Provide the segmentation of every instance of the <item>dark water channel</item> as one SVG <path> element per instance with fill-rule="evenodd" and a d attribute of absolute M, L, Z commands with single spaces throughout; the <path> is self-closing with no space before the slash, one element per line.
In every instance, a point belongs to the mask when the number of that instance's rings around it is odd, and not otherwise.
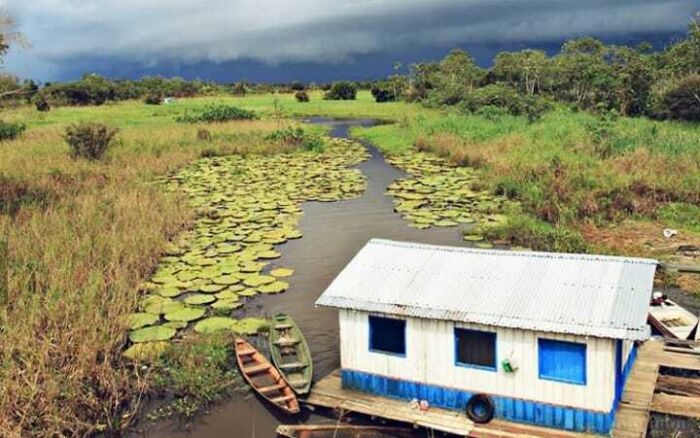
<path fill-rule="evenodd" d="M 302 205 L 304 214 L 300 224 L 303 238 L 291 241 L 278 247 L 283 256 L 275 264 L 295 269 L 294 275 L 289 278 L 290 288 L 284 294 L 255 298 L 251 312 L 272 315 L 282 311 L 291 315 L 305 334 L 313 354 L 316 380 L 323 377 L 339 366 L 337 313 L 333 310 L 314 307 L 314 302 L 341 270 L 368 240 L 375 237 L 447 245 L 467 245 L 461 239 L 459 227 L 420 230 L 410 227 L 393 210 L 392 197 L 384 193 L 388 185 L 405 174 L 387 163 L 373 145 L 364 142 L 372 157 L 356 167 L 367 177 L 368 186 L 362 196 L 351 200 L 327 203 L 307 202 Z M 244 400 L 237 399 L 213 407 L 209 413 L 198 418 L 186 430 L 179 422 L 161 423 L 147 429 L 146 436 L 153 438 L 231 438 L 274 437 L 276 427 L 282 423 L 295 423 L 303 421 L 324 421 L 323 417 L 314 414 L 309 418 L 286 418 L 251 395 Z M 372 120 L 335 120 L 315 118 L 308 122 L 330 125 L 332 137 L 348 138 L 351 126 L 373 126 L 376 122 Z"/>

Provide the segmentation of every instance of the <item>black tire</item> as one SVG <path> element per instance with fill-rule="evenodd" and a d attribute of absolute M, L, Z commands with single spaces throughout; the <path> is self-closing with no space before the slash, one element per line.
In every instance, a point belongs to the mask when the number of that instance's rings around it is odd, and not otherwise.
<path fill-rule="evenodd" d="M 495 406 L 491 398 L 485 394 L 476 394 L 470 398 L 466 406 L 466 416 L 475 423 L 482 424 L 490 422 L 493 418 L 495 413 Z"/>

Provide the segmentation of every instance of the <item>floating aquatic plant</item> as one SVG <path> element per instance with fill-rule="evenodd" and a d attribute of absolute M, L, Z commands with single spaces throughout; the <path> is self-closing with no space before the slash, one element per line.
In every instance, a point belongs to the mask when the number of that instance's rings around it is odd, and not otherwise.
<path fill-rule="evenodd" d="M 303 236 L 297 227 L 301 212 L 300 203 L 307 201 L 328 202 L 352 198 L 362 193 L 367 185 L 364 176 L 352 166 L 369 157 L 367 151 L 357 143 L 345 140 L 332 140 L 322 153 L 299 152 L 266 156 L 230 156 L 203 158 L 164 179 L 164 184 L 170 189 L 187 194 L 198 218 L 191 230 L 183 233 L 164 249 L 166 253 L 156 271 L 142 289 L 144 295 L 139 306 L 141 313 L 154 316 L 142 316 L 130 333 L 133 342 L 155 342 L 175 335 L 174 331 L 193 326 L 195 331 L 205 333 L 226 329 L 242 333 L 254 334 L 265 325 L 264 320 L 246 318 L 238 320 L 212 314 L 229 315 L 236 309 L 245 308 L 246 300 L 260 293 L 282 293 L 290 286 L 279 279 L 294 274 L 292 269 L 278 267 L 269 270 L 269 261 L 282 256 L 275 246 Z M 162 314 L 167 322 L 157 326 Z M 139 331 L 150 326 L 155 328 L 145 332 Z"/>

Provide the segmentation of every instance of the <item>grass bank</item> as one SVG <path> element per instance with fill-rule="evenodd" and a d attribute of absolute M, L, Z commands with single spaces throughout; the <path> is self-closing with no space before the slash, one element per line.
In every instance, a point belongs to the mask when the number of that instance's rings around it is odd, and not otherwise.
<path fill-rule="evenodd" d="M 320 115 L 343 117 L 370 117 L 395 121 L 395 123 L 367 128 L 355 127 L 352 134 L 375 143 L 384 153 L 397 154 L 418 150 L 436 153 L 458 166 L 469 166 L 477 169 L 480 181 L 495 193 L 520 201 L 524 210 L 514 213 L 519 217 L 500 229 L 488 230 L 492 238 L 509 238 L 520 244 L 542 250 L 558 250 L 581 247 L 582 230 L 591 226 L 603 227 L 630 219 L 656 222 L 659 231 L 668 225 L 693 235 L 699 232 L 694 217 L 700 203 L 700 126 L 691 123 L 658 121 L 642 118 L 617 118 L 573 111 L 561 106 L 532 124 L 524 117 L 462 114 L 441 111 L 407 103 L 374 103 L 369 92 L 360 92 L 356 101 L 323 101 L 320 94 L 312 94 L 310 103 L 296 103 L 291 95 L 271 95 L 253 96 L 240 100 L 242 105 L 269 113 L 279 111 L 293 116 Z M 625 245 L 603 245 L 598 241 L 589 239 L 594 251 L 621 252 Z"/>
<path fill-rule="evenodd" d="M 211 133 L 212 141 L 197 141 L 197 132 L 201 125 L 177 125 L 170 116 L 152 114 L 158 110 L 136 102 L 93 108 L 63 108 L 41 115 L 26 107 L 3 116 L 25 121 L 30 127 L 20 140 L 0 144 L 0 235 L 9 241 L 9 298 L 1 316 L 0 379 L 0 436 L 47 436 L 80 435 L 101 430 L 119 431 L 134 408 L 133 397 L 146 390 L 149 382 L 119 356 L 126 341 L 127 314 L 133 311 L 137 301 L 137 286 L 153 271 L 168 239 L 190 225 L 193 215 L 185 200 L 154 182 L 156 178 L 203 155 L 230 153 L 270 153 L 285 147 L 262 138 L 280 125 L 270 120 L 235 122 L 206 126 Z M 117 142 L 102 161 L 72 160 L 62 137 L 64 126 L 78 120 L 104 121 L 121 128 Z"/>

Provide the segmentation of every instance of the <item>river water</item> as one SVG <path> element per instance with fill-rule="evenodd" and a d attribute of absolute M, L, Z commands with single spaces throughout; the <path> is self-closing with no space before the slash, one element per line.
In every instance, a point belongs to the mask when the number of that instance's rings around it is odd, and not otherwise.
<path fill-rule="evenodd" d="M 275 261 L 277 265 L 295 269 L 294 275 L 288 279 L 291 287 L 283 294 L 255 298 L 251 312 L 271 316 L 278 312 L 289 313 L 300 327 L 308 341 L 313 355 L 316 380 L 339 367 L 338 332 L 337 314 L 334 310 L 314 307 L 314 302 L 335 277 L 370 238 L 381 238 L 458 246 L 465 246 L 458 227 L 420 230 L 410 227 L 393 209 L 393 198 L 385 193 L 387 186 L 397 179 L 406 176 L 403 172 L 386 163 L 375 147 L 368 143 L 363 143 L 372 155 L 370 159 L 356 166 L 367 178 L 367 189 L 360 197 L 350 200 L 326 203 L 320 202 L 307 202 L 302 205 L 304 214 L 300 224 L 303 238 L 290 241 L 278 247 L 283 256 Z M 275 428 L 282 423 L 297 423 L 303 421 L 323 421 L 316 415 L 299 418 L 286 417 L 251 395 L 244 400 L 238 398 L 214 407 L 185 428 L 177 421 L 159 423 L 146 429 L 145 435 L 150 438 L 270 438 L 275 436 Z M 311 123 L 329 125 L 331 137 L 348 138 L 351 126 L 373 126 L 376 122 L 372 120 L 337 120 L 315 118 L 307 120 Z"/>

